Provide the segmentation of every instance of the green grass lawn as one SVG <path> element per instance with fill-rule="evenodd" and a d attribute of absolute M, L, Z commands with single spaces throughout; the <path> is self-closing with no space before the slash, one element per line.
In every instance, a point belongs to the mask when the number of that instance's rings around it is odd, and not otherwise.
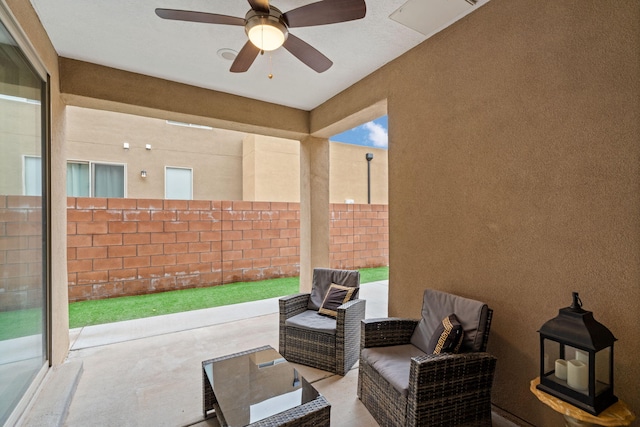
<path fill-rule="evenodd" d="M 33 309 L 14 310 L 12 311 L 0 312 L 0 341 L 24 336 L 28 336 L 42 333 L 43 322 L 42 321 L 42 310 L 33 308 Z"/>
<path fill-rule="evenodd" d="M 256 282 L 244 282 L 221 285 L 205 288 L 198 288 L 135 296 L 77 302 L 69 304 L 69 327 L 73 328 L 167 314 L 213 307 L 271 298 L 299 293 L 299 277 L 291 277 L 265 280 Z M 360 269 L 362 283 L 388 279 L 388 267 Z"/>

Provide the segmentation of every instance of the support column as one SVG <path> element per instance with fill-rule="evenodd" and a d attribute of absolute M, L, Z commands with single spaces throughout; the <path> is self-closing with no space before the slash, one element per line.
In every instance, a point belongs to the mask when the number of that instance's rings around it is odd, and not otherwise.
<path fill-rule="evenodd" d="M 312 283 L 312 273 L 314 267 L 330 267 L 330 237 L 329 233 L 330 217 L 329 191 L 330 187 L 330 163 L 329 140 L 310 136 L 301 141 L 300 154 L 300 292 L 310 292 Z"/>

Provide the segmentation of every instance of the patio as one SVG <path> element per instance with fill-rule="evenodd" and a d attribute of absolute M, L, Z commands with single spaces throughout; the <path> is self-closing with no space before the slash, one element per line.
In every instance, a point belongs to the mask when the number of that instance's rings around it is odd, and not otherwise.
<path fill-rule="evenodd" d="M 57 423 L 70 427 L 94 425 L 107 426 L 219 426 L 215 419 L 202 421 L 201 361 L 211 358 L 266 345 L 278 348 L 278 306 L 276 298 L 236 305 L 76 329 L 70 332 L 71 345 L 67 362 L 52 377 L 45 383 L 40 406 L 31 409 L 24 425 L 51 425 Z M 357 365 L 344 377 L 297 364 L 301 373 L 332 404 L 331 413 L 332 426 L 376 426 L 375 422 L 356 396 Z M 361 297 L 367 300 L 366 318 L 385 317 L 387 312 L 388 281 L 362 284 Z M 511 427 L 516 425 L 494 413 L 494 425 L 498 427 Z M 64 400 L 60 395 L 60 387 L 69 390 L 68 411 L 65 416 Z M 61 418 L 56 423 L 51 417 L 56 414 Z M 71 392 L 75 380 L 77 384 L 75 394 Z M 57 402 L 43 402 L 56 396 Z"/>

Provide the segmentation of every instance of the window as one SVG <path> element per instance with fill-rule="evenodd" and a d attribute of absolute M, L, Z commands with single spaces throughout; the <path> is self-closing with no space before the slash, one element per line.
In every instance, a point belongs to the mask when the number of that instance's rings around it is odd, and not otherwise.
<path fill-rule="evenodd" d="M 67 195 L 73 197 L 89 197 L 90 195 L 89 163 L 67 162 Z"/>
<path fill-rule="evenodd" d="M 191 200 L 193 196 L 192 187 L 192 169 L 187 168 L 167 167 L 165 169 L 165 199 Z"/>
<path fill-rule="evenodd" d="M 24 156 L 24 195 L 31 196 L 42 196 L 42 162 L 40 157 L 30 156 Z"/>
<path fill-rule="evenodd" d="M 71 197 L 109 197 L 120 198 L 125 197 L 125 165 L 90 162 L 70 161 L 67 164 L 67 195 Z"/>
<path fill-rule="evenodd" d="M 125 196 L 124 177 L 124 165 L 102 164 L 94 163 L 92 166 L 92 173 L 94 185 L 93 188 L 93 197 L 119 197 L 121 198 Z"/>

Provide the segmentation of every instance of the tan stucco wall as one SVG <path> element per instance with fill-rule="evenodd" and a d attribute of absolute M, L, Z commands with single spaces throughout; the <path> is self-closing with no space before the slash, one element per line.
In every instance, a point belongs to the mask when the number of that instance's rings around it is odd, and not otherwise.
<path fill-rule="evenodd" d="M 368 203 L 367 190 L 367 166 L 366 153 L 372 153 L 374 156 L 370 164 L 371 204 L 388 204 L 388 161 L 387 150 L 335 142 L 331 142 L 330 147 L 330 195 L 332 203 L 345 203 L 347 199 L 359 204 L 364 204 Z"/>
<path fill-rule="evenodd" d="M 287 202 L 300 202 L 300 141 L 214 128 L 208 129 L 170 125 L 165 120 L 115 112 L 70 106 L 67 110 L 67 131 L 66 135 L 68 160 L 112 163 L 126 165 L 126 198 L 164 198 L 165 184 L 164 175 L 166 166 L 193 168 L 193 198 L 197 200 L 233 200 Z M 387 150 L 330 141 L 330 203 L 344 203 L 348 198 L 357 203 L 367 203 L 367 162 L 364 155 L 369 152 L 375 154 L 371 164 L 371 204 L 384 204 L 388 202 Z M 19 163 L 11 162 L 18 170 L 15 186 L 21 185 Z M 143 179 L 140 174 L 141 169 L 147 171 L 147 177 Z M 129 144 L 129 149 L 122 148 L 125 142 Z M 151 144 L 151 150 L 146 150 L 146 144 Z"/>
<path fill-rule="evenodd" d="M 243 200 L 253 201 L 300 202 L 300 145 L 299 141 L 252 134 L 246 136 L 243 142 Z"/>
<path fill-rule="evenodd" d="M 242 200 L 242 149 L 244 133 L 229 130 L 209 129 L 171 125 L 164 120 L 114 112 L 74 107 L 67 107 L 67 154 L 69 160 L 121 163 L 126 165 L 127 187 L 126 198 L 152 198 L 161 199 L 165 197 L 165 166 L 192 168 L 193 188 L 193 200 Z M 147 172 L 147 178 L 141 178 L 141 169 Z M 123 142 L 128 142 L 130 147 L 127 151 L 123 147 Z M 151 144 L 151 150 L 146 150 L 146 144 Z"/>
<path fill-rule="evenodd" d="M 309 124 L 309 113 L 304 111 L 178 83 L 66 58 L 60 58 L 61 82 L 61 89 L 64 94 L 63 99 L 70 105 L 121 112 L 138 115 L 205 125 L 225 129 L 291 139 L 299 139 L 307 136 Z"/>
<path fill-rule="evenodd" d="M 300 202 L 300 143 L 297 141 L 251 134 L 244 139 L 243 182 L 244 200 Z M 329 177 L 330 185 L 330 203 L 344 203 L 348 198 L 356 203 L 367 203 L 367 162 L 364 155 L 369 152 L 375 154 L 371 166 L 371 204 L 386 204 L 388 200 L 388 177 L 387 150 L 329 141 L 330 160 Z"/>
<path fill-rule="evenodd" d="M 640 329 L 636 326 L 640 305 L 640 143 L 640 8 L 637 0 L 592 2 L 494 0 L 314 111 L 314 131 L 335 120 L 337 109 L 346 117 L 353 112 L 339 109 L 354 99 L 388 97 L 389 132 L 390 242 L 390 316 L 418 316 L 423 288 L 437 288 L 486 301 L 496 311 L 488 350 L 499 358 L 492 399 L 495 404 L 539 426 L 562 425 L 561 417 L 539 402 L 529 391 L 529 381 L 538 375 L 538 327 L 570 303 L 571 291 L 579 291 L 585 307 L 616 335 L 615 393 L 636 411 L 640 410 L 640 366 L 635 359 L 640 350 Z"/>
<path fill-rule="evenodd" d="M 300 215 L 300 292 L 310 292 L 312 287 L 312 272 L 315 267 L 330 267 L 330 214 L 329 209 L 330 189 L 329 180 L 330 144 L 328 139 L 318 138 L 310 136 L 301 141 L 300 148 L 300 186 L 301 190 Z"/>
<path fill-rule="evenodd" d="M 33 129 L 34 117 L 40 117 L 40 104 L 21 103 L 0 99 L 0 109 L 3 113 L 0 117 L 0 139 L 3 145 L 3 154 L 0 158 L 0 168 L 4 173 L 3 179 L 0 183 L 0 195 L 24 195 L 24 156 L 35 156 L 40 157 L 40 151 L 41 137 L 40 133 L 34 134 Z M 40 94 L 22 94 L 26 99 L 38 99 Z M 24 133 L 24 129 L 29 129 L 29 133 Z M 6 93 L 2 87 L 0 93 Z"/>
<path fill-rule="evenodd" d="M 61 100 L 59 84 L 58 61 L 57 55 L 37 16 L 29 3 L 21 0 L 5 0 L 7 4 L 50 76 L 51 112 L 51 219 L 50 224 L 51 236 L 51 339 L 52 343 L 50 357 L 51 364 L 61 364 L 67 356 L 69 346 L 68 323 L 68 299 L 66 253 L 66 189 L 64 185 L 66 177 L 66 157 L 64 140 L 65 126 L 65 107 Z"/>
<path fill-rule="evenodd" d="M 419 316 L 421 290 L 430 286 L 486 301 L 496 310 L 488 349 L 499 358 L 492 402 L 538 426 L 561 425 L 561 417 L 537 401 L 528 389 L 530 380 L 538 375 L 538 327 L 570 303 L 571 291 L 579 291 L 586 307 L 616 335 L 615 392 L 638 412 L 640 396 L 636 391 L 640 370 L 634 356 L 640 352 L 640 330 L 636 327 L 640 301 L 640 187 L 639 174 L 640 144 L 640 8 L 637 1 L 571 2 L 494 0 L 313 111 L 311 132 L 319 134 L 367 104 L 387 97 L 389 121 L 390 316 Z"/>

